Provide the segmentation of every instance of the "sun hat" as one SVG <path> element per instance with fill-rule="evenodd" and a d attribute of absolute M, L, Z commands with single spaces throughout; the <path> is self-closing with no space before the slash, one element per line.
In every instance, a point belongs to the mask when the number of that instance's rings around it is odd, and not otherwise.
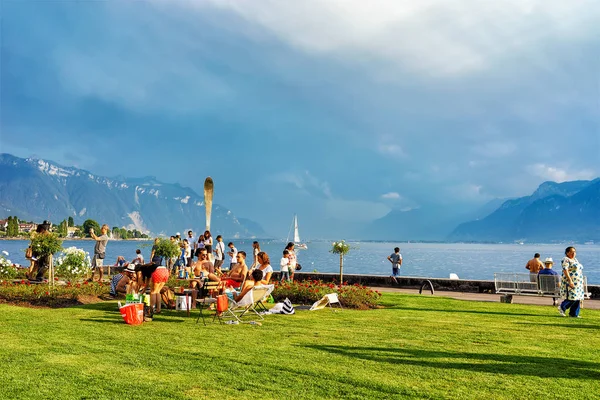
<path fill-rule="evenodd" d="M 129 264 L 124 270 L 124 272 L 135 272 L 135 265 L 133 264 Z"/>
<path fill-rule="evenodd" d="M 549 257 L 550 258 L 546 258 L 544 262 L 545 263 L 552 263 L 553 265 L 553 259 Z"/>

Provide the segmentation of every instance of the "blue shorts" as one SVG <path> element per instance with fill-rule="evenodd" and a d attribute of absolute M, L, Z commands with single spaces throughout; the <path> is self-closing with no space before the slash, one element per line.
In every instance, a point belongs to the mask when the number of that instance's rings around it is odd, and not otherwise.
<path fill-rule="evenodd" d="M 392 270 L 392 276 L 395 276 L 393 277 L 399 276 L 399 272 L 400 268 L 398 267 L 393 267 Z"/>

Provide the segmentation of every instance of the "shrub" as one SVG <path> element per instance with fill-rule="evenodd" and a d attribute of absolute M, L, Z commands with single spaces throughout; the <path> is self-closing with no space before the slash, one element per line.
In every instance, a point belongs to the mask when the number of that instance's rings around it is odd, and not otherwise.
<path fill-rule="evenodd" d="M 33 250 L 33 254 L 39 256 L 44 256 L 54 254 L 62 250 L 62 242 L 56 234 L 47 232 L 45 233 L 35 233 L 35 232 L 31 234 L 31 245 Z"/>
<path fill-rule="evenodd" d="M 154 246 L 154 254 L 160 256 L 164 258 L 171 258 L 179 256 L 181 252 L 181 249 L 177 241 L 172 241 L 169 239 L 164 238 L 160 238 Z"/>
<path fill-rule="evenodd" d="M 9 255 L 7 251 L 3 251 L 0 255 L 0 279 L 14 279 L 17 275 L 17 270 L 10 260 L 5 257 Z"/>
<path fill-rule="evenodd" d="M 91 264 L 89 253 L 81 249 L 74 247 L 70 247 L 63 250 L 61 254 L 56 259 L 56 274 L 69 280 L 75 280 L 85 276 L 90 272 Z"/>
<path fill-rule="evenodd" d="M 345 284 L 339 285 L 332 283 L 328 283 L 318 280 L 308 281 L 280 282 L 276 282 L 273 296 L 276 301 L 283 301 L 287 296 L 293 303 L 300 304 L 311 304 L 322 298 L 325 295 L 331 293 L 337 293 L 341 304 L 347 308 L 365 309 L 376 307 L 381 296 L 379 292 L 358 284 L 350 285 Z"/>

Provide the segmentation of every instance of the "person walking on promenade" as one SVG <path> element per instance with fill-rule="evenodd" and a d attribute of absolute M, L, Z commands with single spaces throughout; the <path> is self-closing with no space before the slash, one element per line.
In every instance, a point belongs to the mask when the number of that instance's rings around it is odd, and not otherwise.
<path fill-rule="evenodd" d="M 536 282 L 537 276 L 539 272 L 543 269 L 544 269 L 544 265 L 540 260 L 540 255 L 539 253 L 535 253 L 533 258 L 527 262 L 525 268 L 529 270 L 530 272 L 530 281 L 532 282 Z"/>
<path fill-rule="evenodd" d="M 563 275 L 561 285 L 561 296 L 564 300 L 558 307 L 558 311 L 563 316 L 565 316 L 565 311 L 569 308 L 569 316 L 575 318 L 581 318 L 579 315 L 581 301 L 584 299 L 584 284 L 583 267 L 578 261 L 576 257 L 576 249 L 570 246 L 565 249 L 565 256 L 562 260 L 561 263 Z"/>
<path fill-rule="evenodd" d="M 538 279 L 540 283 L 540 287 L 542 287 L 542 281 L 539 276 L 554 276 L 555 281 L 553 282 L 549 282 L 545 281 L 549 284 L 552 283 L 552 284 L 557 285 L 559 282 L 559 274 L 555 271 L 552 269 L 553 265 L 553 259 L 551 258 L 546 258 L 544 262 L 544 264 L 545 268 L 539 271 L 538 275 Z M 553 297 L 553 306 L 557 306 L 557 298 Z"/>
<path fill-rule="evenodd" d="M 103 224 L 101 228 L 101 235 L 97 236 L 92 227 L 89 231 L 90 235 L 96 242 L 94 249 L 94 254 L 91 265 L 92 271 L 92 275 L 89 281 L 93 281 L 94 273 L 97 269 L 99 276 L 98 282 L 102 282 L 103 272 L 102 267 L 103 261 L 102 261 L 105 257 L 106 247 L 109 239 L 107 235 L 109 228 L 108 224 Z"/>
<path fill-rule="evenodd" d="M 394 248 L 394 253 L 387 257 L 387 258 L 392 264 L 392 273 L 391 277 L 394 282 L 397 283 L 397 281 L 396 277 L 399 276 L 399 271 L 403 261 L 402 256 L 400 253 L 400 249 L 401 248 L 398 247 Z"/>

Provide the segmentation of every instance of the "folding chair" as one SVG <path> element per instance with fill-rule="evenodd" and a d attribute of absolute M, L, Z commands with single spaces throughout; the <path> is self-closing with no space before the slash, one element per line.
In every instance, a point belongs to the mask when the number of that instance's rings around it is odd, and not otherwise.
<path fill-rule="evenodd" d="M 216 298 L 212 298 L 212 294 L 219 289 L 220 282 L 214 281 L 205 280 L 202 285 L 198 290 L 198 296 L 196 300 L 196 305 L 200 304 L 200 311 L 196 323 L 198 323 L 201 317 L 205 326 L 206 324 L 203 312 L 204 306 L 209 306 L 216 303 Z"/>
<path fill-rule="evenodd" d="M 337 295 L 337 293 L 331 293 L 325 295 L 311 306 L 310 311 L 312 311 L 322 309 L 328 306 L 333 310 L 332 304 L 333 304 L 337 303 L 342 310 L 342 306 Z"/>
<path fill-rule="evenodd" d="M 224 312 L 220 314 L 216 314 L 215 317 L 218 317 L 222 324 L 224 319 L 231 320 L 235 320 L 239 323 L 242 317 L 252 311 L 260 320 L 264 320 L 264 317 L 260 314 L 256 308 L 258 302 L 269 296 L 274 289 L 274 285 L 262 285 L 253 287 L 242 299 L 237 302 L 230 299 L 228 309 Z M 235 314 L 239 312 L 239 316 Z"/>

